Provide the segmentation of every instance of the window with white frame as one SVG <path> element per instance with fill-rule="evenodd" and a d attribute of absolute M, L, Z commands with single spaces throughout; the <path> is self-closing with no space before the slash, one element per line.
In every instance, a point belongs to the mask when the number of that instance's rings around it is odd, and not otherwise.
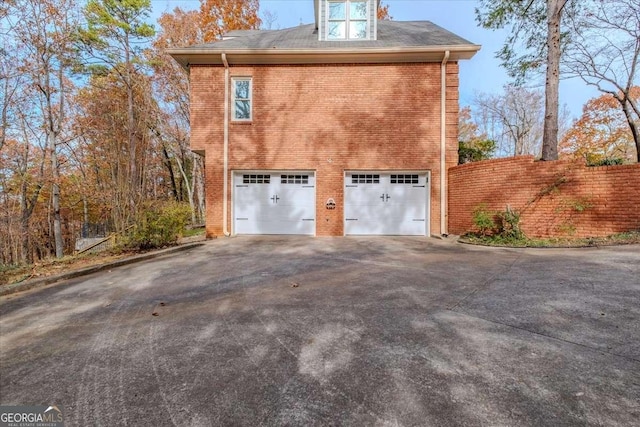
<path fill-rule="evenodd" d="M 328 0 L 327 11 L 327 39 L 333 40 L 367 39 L 367 23 L 368 1 L 354 0 Z"/>
<path fill-rule="evenodd" d="M 248 121 L 252 120 L 252 79 L 249 77 L 234 77 L 232 80 L 232 120 L 239 121 Z"/>

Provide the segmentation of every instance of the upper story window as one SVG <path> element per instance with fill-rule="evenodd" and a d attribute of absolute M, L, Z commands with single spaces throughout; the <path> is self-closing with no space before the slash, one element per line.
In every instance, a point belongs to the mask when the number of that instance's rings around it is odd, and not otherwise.
<path fill-rule="evenodd" d="M 234 77 L 232 80 L 232 120 L 239 121 L 248 121 L 252 120 L 252 79 L 249 77 Z"/>
<path fill-rule="evenodd" d="M 368 1 L 352 0 L 329 0 L 327 6 L 327 40 L 367 39 L 367 29 L 368 21 L 367 17 L 368 7 Z"/>

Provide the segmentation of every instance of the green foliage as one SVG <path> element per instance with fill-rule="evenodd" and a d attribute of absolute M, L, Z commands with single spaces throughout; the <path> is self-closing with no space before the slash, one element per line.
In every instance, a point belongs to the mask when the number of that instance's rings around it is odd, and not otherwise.
<path fill-rule="evenodd" d="M 486 204 L 482 203 L 475 208 L 473 212 L 473 222 L 478 231 L 480 235 L 488 235 L 496 228 L 496 224 L 494 220 L 494 213 L 487 210 Z"/>
<path fill-rule="evenodd" d="M 593 204 L 589 198 L 584 197 L 577 199 L 573 199 L 565 201 L 565 205 L 574 211 L 579 213 L 584 211 L 593 207 Z"/>
<path fill-rule="evenodd" d="M 95 67 L 95 58 L 111 66 L 120 63 L 143 63 L 142 52 L 144 43 L 156 34 L 154 27 L 146 22 L 151 17 L 151 0 L 89 0 L 84 9 L 84 15 L 87 22 L 86 28 L 80 29 L 77 36 L 84 49 L 94 59 L 90 62 L 93 67 L 91 71 L 100 69 Z"/>
<path fill-rule="evenodd" d="M 507 205 L 505 211 L 496 212 L 496 234 L 505 238 L 509 238 L 518 240 L 523 238 L 524 235 L 520 227 L 520 213 L 512 209 Z"/>
<path fill-rule="evenodd" d="M 511 77 L 515 78 L 519 82 L 523 82 L 528 73 L 545 68 L 547 52 L 547 14 L 548 0 L 533 0 L 529 1 L 515 0 L 480 0 L 479 5 L 475 10 L 476 20 L 479 25 L 487 29 L 497 29 L 510 28 L 511 31 L 503 46 L 496 54 Z M 568 0 L 563 9 L 562 17 L 563 27 L 570 28 L 568 24 L 582 6 L 580 1 Z M 565 46 L 572 41 L 570 31 L 561 32 L 561 45 Z"/>
<path fill-rule="evenodd" d="M 477 235 L 482 236 L 492 236 L 496 238 L 511 240 L 519 240 L 524 238 L 524 234 L 520 227 L 520 213 L 514 210 L 507 205 L 505 211 L 492 211 L 488 210 L 486 204 L 482 203 L 475 208 L 473 212 L 473 219 L 474 225 L 478 231 Z"/>
<path fill-rule="evenodd" d="M 184 203 L 169 202 L 160 204 L 152 204 L 143 209 L 136 224 L 125 239 L 125 247 L 129 249 L 138 249 L 143 250 L 163 247 L 176 244 L 178 237 L 180 237 L 189 221 L 191 214 L 189 205 Z"/>
<path fill-rule="evenodd" d="M 459 148 L 458 152 L 459 158 L 459 164 L 462 164 L 484 160 L 491 158 L 496 150 L 496 142 L 489 139 L 485 139 L 483 140 L 479 140 L 464 142 L 466 141 L 459 141 Z"/>
<path fill-rule="evenodd" d="M 620 158 L 614 158 L 594 159 L 589 157 L 591 156 L 587 156 L 587 165 L 590 166 L 604 166 L 621 165 L 624 163 L 624 159 Z"/>
<path fill-rule="evenodd" d="M 577 247 L 600 246 L 627 244 L 636 244 L 640 243 L 640 231 L 631 231 L 603 237 L 590 237 L 584 238 L 564 237 L 542 238 L 531 238 L 523 237 L 519 239 L 507 238 L 500 236 L 479 236 L 471 234 L 465 236 L 460 240 L 467 243 L 479 244 L 490 246 L 525 247 Z"/>

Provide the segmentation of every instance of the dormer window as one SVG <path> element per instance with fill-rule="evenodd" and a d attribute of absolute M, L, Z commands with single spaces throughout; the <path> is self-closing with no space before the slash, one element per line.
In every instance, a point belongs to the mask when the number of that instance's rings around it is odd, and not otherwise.
<path fill-rule="evenodd" d="M 372 0 L 326 0 L 326 40 L 358 40 L 370 38 L 369 24 L 371 16 L 371 12 L 370 8 Z"/>
<path fill-rule="evenodd" d="M 328 26 L 328 39 L 365 39 L 367 34 L 367 1 L 329 1 Z"/>

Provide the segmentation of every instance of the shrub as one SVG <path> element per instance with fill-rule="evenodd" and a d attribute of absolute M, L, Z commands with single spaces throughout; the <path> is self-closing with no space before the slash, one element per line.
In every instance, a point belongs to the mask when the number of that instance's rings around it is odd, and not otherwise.
<path fill-rule="evenodd" d="M 587 161 L 587 165 L 590 166 L 606 166 L 621 165 L 624 163 L 624 159 L 620 158 L 613 158 L 593 159 L 589 159 L 588 157 Z"/>
<path fill-rule="evenodd" d="M 474 209 L 473 216 L 473 222 L 478 231 L 478 235 L 507 241 L 524 239 L 525 236 L 520 227 L 520 218 L 521 214 L 507 205 L 505 211 L 489 211 L 484 203 L 479 205 Z"/>
<path fill-rule="evenodd" d="M 491 158 L 496 149 L 496 143 L 492 140 L 487 139 L 485 140 L 463 141 L 459 141 L 458 156 L 459 154 L 459 164 L 463 164 L 471 162 L 475 162 Z"/>
<path fill-rule="evenodd" d="M 173 202 L 167 202 L 159 204 L 151 204 L 145 207 L 140 214 L 137 222 L 127 236 L 125 245 L 127 248 L 144 250 L 167 246 L 175 244 L 188 223 L 190 218 L 190 208 L 188 204 Z"/>
<path fill-rule="evenodd" d="M 494 220 L 494 213 L 487 210 L 486 204 L 482 203 L 475 208 L 473 212 L 473 221 L 475 226 L 478 230 L 479 234 L 483 235 L 487 235 L 492 234 L 496 227 L 496 224 Z"/>
<path fill-rule="evenodd" d="M 507 204 L 505 211 L 500 211 L 496 213 L 497 234 L 508 239 L 520 239 L 524 237 L 524 235 L 520 227 L 520 213 L 512 209 Z"/>

